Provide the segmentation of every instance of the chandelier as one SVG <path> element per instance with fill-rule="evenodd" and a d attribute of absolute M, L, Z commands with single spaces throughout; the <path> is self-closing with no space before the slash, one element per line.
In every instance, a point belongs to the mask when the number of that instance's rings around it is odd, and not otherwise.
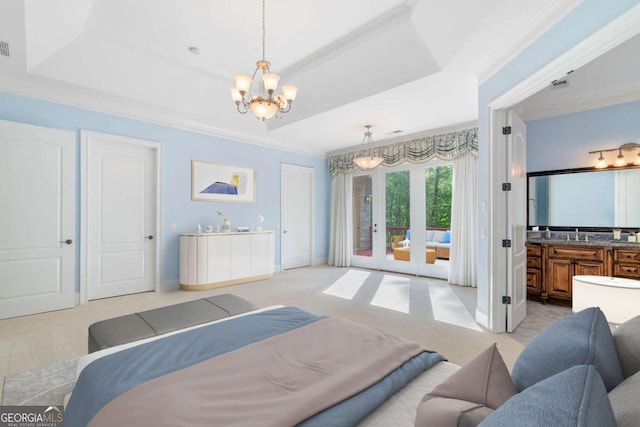
<path fill-rule="evenodd" d="M 251 77 L 247 75 L 239 74 L 235 76 L 235 86 L 230 89 L 232 98 L 236 105 L 239 113 L 244 114 L 250 110 L 259 119 L 264 120 L 275 116 L 280 118 L 285 113 L 289 112 L 292 104 L 296 97 L 298 88 L 293 85 L 282 85 L 282 94 L 277 94 L 276 90 L 281 76 L 270 71 L 270 63 L 265 60 L 265 0 L 262 0 L 262 59 L 256 62 L 256 68 Z M 250 93 L 251 85 L 259 70 L 262 70 L 262 81 L 261 94 L 254 94 Z"/>
<path fill-rule="evenodd" d="M 367 170 L 372 169 L 376 167 L 382 163 L 383 158 L 375 156 L 374 147 L 372 137 L 372 132 L 370 131 L 371 125 L 365 125 L 366 130 L 363 137 L 362 144 L 367 144 L 369 148 L 364 151 L 364 154 L 359 153 L 354 160 L 354 163 L 362 169 Z"/>

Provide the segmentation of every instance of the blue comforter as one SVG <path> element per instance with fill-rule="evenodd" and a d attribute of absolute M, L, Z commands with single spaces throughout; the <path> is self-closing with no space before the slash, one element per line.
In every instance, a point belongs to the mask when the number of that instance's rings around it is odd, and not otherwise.
<path fill-rule="evenodd" d="M 65 425 L 81 427 L 86 426 L 99 410 L 117 396 L 145 382 L 267 338 L 299 328 L 324 318 L 293 307 L 285 307 L 233 319 L 195 329 L 144 344 L 98 359 L 87 366 L 81 374 L 65 412 Z M 356 424 L 396 391 L 401 388 L 421 372 L 444 358 L 438 353 L 423 352 L 410 360 L 382 380 L 360 393 L 306 420 L 301 426 L 348 426 Z"/>

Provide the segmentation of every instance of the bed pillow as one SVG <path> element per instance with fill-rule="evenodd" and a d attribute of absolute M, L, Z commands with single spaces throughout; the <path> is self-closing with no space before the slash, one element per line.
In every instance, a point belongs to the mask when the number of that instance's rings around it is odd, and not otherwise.
<path fill-rule="evenodd" d="M 611 390 L 623 381 L 624 377 L 610 328 L 602 311 L 596 307 L 591 307 L 566 317 L 554 323 L 528 344 L 515 362 L 512 372 L 512 378 L 517 391 L 520 392 L 542 380 L 577 365 L 594 365 L 604 381 L 607 391 Z"/>
<path fill-rule="evenodd" d="M 449 230 L 445 232 L 442 241 L 442 243 L 450 243 L 451 237 L 451 233 Z"/>
<path fill-rule="evenodd" d="M 640 396 L 640 371 L 624 381 L 609 393 L 609 398 L 618 427 L 637 427 L 640 419 L 640 407 L 638 404 L 638 396 Z"/>
<path fill-rule="evenodd" d="M 495 343 L 457 371 L 446 380 L 437 386 L 429 393 L 425 395 L 417 410 L 415 427 L 427 426 L 475 426 L 516 393 L 507 368 Z"/>
<path fill-rule="evenodd" d="M 637 316 L 618 326 L 614 331 L 613 335 L 616 348 L 623 372 L 625 378 L 628 378 L 640 371 L 640 316 Z"/>
<path fill-rule="evenodd" d="M 560 426 L 603 427 L 616 427 L 616 422 L 603 381 L 598 372 L 592 365 L 581 365 L 572 367 L 551 377 L 539 382 L 513 397 L 489 416 L 481 423 L 479 427 L 511 427 L 515 425 L 520 427 Z"/>

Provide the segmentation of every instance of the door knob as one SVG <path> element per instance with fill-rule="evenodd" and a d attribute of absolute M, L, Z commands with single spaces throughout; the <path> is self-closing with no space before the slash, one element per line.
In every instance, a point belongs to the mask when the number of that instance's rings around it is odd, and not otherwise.
<path fill-rule="evenodd" d="M 283 233 L 287 233 L 287 230 L 283 230 Z"/>
<path fill-rule="evenodd" d="M 150 235 L 146 237 L 148 240 L 153 240 L 154 237 L 152 236 L 154 235 Z"/>
<path fill-rule="evenodd" d="M 60 243 L 64 243 L 68 245 L 71 245 L 73 243 L 72 239 L 68 239 L 66 240 L 58 242 Z"/>

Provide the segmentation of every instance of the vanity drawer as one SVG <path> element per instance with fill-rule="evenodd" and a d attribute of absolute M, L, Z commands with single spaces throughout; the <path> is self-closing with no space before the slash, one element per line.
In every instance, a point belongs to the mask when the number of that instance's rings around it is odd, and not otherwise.
<path fill-rule="evenodd" d="M 569 246 L 549 246 L 549 257 L 555 258 L 570 259 L 592 260 L 597 261 L 604 261 L 604 248 L 600 247 L 588 248 L 580 248 Z"/>
<path fill-rule="evenodd" d="M 628 249 L 614 249 L 614 261 L 618 262 L 635 263 L 640 263 L 640 250 Z"/>
<path fill-rule="evenodd" d="M 533 258 L 527 257 L 527 268 L 540 269 L 541 269 L 541 265 L 542 263 L 540 258 Z"/>
<path fill-rule="evenodd" d="M 527 257 L 531 257 L 534 256 L 540 257 L 541 255 L 541 246 L 538 244 L 529 244 L 526 246 L 527 250 Z"/>
<path fill-rule="evenodd" d="M 622 277 L 636 279 L 640 279 L 640 265 L 624 264 L 619 264 L 615 263 L 614 266 L 614 276 L 618 277 Z"/>

